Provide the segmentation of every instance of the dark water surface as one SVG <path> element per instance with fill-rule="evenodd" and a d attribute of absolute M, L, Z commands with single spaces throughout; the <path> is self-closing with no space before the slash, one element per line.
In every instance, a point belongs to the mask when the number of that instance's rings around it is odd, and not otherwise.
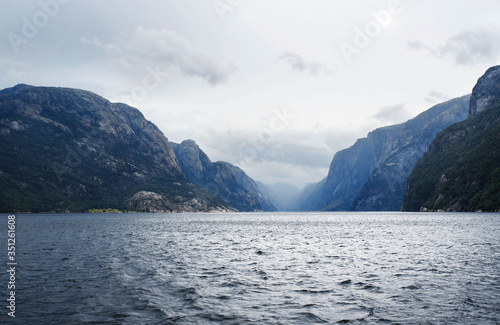
<path fill-rule="evenodd" d="M 254 213 L 250 214 L 116 214 L 16 215 L 17 229 L 16 320 L 7 317 L 7 308 L 1 307 L 0 323 L 29 324 L 336 324 L 500 324 L 500 214 L 388 213 Z M 3 265 L 7 264 L 7 216 L 2 214 L 1 237 L 4 249 L 0 256 Z M 8 297 L 7 276 L 4 270 L 0 285 L 4 303 Z"/>

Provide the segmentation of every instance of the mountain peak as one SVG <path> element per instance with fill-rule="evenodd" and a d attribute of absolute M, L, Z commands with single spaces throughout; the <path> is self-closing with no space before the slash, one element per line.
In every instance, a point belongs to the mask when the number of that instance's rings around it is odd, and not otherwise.
<path fill-rule="evenodd" d="M 158 197 L 132 196 L 142 191 L 153 192 L 162 197 L 163 206 L 150 205 L 147 211 L 208 211 L 228 207 L 223 202 L 187 181 L 180 167 L 168 140 L 153 123 L 145 119 L 140 110 L 121 103 L 112 103 L 106 99 L 89 91 L 67 88 L 38 87 L 21 84 L 0 91 L 0 133 L 2 137 L 2 154 L 0 161 L 0 212 L 23 211 L 39 212 L 56 211 L 83 211 L 87 209 L 113 207 L 121 209 L 125 207 L 126 200 L 132 197 L 137 206 L 142 206 L 135 201 Z"/>
<path fill-rule="evenodd" d="M 212 162 L 208 157 L 193 140 L 185 140 L 179 144 L 173 144 L 173 148 L 183 172 L 190 181 L 199 186 L 203 187 L 240 211 L 273 211 L 277 209 L 265 198 L 258 188 L 254 180 L 249 177 L 245 172 L 238 167 L 226 162 Z"/>
<path fill-rule="evenodd" d="M 474 88 L 470 104 L 469 116 L 466 120 L 448 127 L 433 140 L 428 151 L 419 160 L 408 178 L 402 211 L 498 211 L 500 207 L 500 184 L 498 175 L 500 156 L 500 143 L 497 138 L 500 133 L 500 65 L 487 70 Z"/>
<path fill-rule="evenodd" d="M 469 117 L 475 115 L 489 106 L 500 98 L 500 65 L 498 65 L 488 69 L 483 76 L 479 77 L 477 84 L 474 86 L 470 101 L 469 110 Z"/>

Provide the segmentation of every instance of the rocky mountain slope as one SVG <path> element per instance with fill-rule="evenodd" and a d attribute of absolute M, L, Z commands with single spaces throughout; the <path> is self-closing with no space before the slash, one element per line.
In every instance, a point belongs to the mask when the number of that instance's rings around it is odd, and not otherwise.
<path fill-rule="evenodd" d="M 450 211 L 498 211 L 500 207 L 500 66 L 496 66 L 487 70 L 485 74 L 479 79 L 473 90 L 470 102 L 469 117 L 464 121 L 453 125 L 441 132 L 433 141 L 428 152 L 418 161 L 409 177 L 402 210 L 407 211 L 433 211 L 437 210 Z"/>
<path fill-rule="evenodd" d="M 469 95 L 436 105 L 412 119 L 404 123 L 380 128 L 369 133 L 366 138 L 359 139 L 353 146 L 336 153 L 331 163 L 329 173 L 326 179 L 314 186 L 309 187 L 306 195 L 301 198 L 299 210 L 321 210 L 396 211 L 400 209 L 406 187 L 406 180 L 415 163 L 427 149 L 435 135 L 446 127 L 466 118 L 468 111 Z"/>
<path fill-rule="evenodd" d="M 183 174 L 168 140 L 154 124 L 146 120 L 138 110 L 124 104 L 111 103 L 104 98 L 87 91 L 63 88 L 36 87 L 25 85 L 18 85 L 0 92 L 0 212 L 24 211 L 35 212 L 60 211 L 83 211 L 93 208 L 113 208 L 157 212 L 180 211 L 215 211 L 232 210 L 229 206 L 213 195 L 190 183 Z"/>
<path fill-rule="evenodd" d="M 195 184 L 202 187 L 221 198 L 228 204 L 240 211 L 275 211 L 276 209 L 259 190 L 255 182 L 243 171 L 239 168 L 226 162 L 212 162 L 193 140 L 186 140 L 179 144 L 172 143 L 173 148 L 182 170 L 188 179 Z"/>
<path fill-rule="evenodd" d="M 261 207 L 262 211 L 277 211 L 278 209 L 274 204 L 269 197 L 266 192 L 261 190 L 256 181 L 255 181 L 250 177 L 240 168 L 236 166 L 226 162 L 221 162 L 231 169 L 236 178 L 238 183 L 247 191 L 252 195 L 256 197 Z"/>

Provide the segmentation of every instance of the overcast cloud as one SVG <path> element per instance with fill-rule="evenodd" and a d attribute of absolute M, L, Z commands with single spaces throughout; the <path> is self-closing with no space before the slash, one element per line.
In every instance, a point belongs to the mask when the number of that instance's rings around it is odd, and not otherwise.
<path fill-rule="evenodd" d="M 429 104 L 439 103 L 444 102 L 450 99 L 451 98 L 447 95 L 438 91 L 431 91 L 425 99 Z"/>
<path fill-rule="evenodd" d="M 316 61 L 308 61 L 299 55 L 294 53 L 285 51 L 279 56 L 279 60 L 286 62 L 293 70 L 302 72 L 306 72 L 310 75 L 318 75 L 322 74 L 331 76 L 335 74 L 337 69 L 337 66 L 330 68 Z"/>
<path fill-rule="evenodd" d="M 113 101 L 121 101 L 136 107 L 160 128 L 169 139 L 178 142 L 189 138 L 195 140 L 213 161 L 224 160 L 242 167 L 254 179 L 268 183 L 286 182 L 299 186 L 324 179 L 334 153 L 349 146 L 375 128 L 404 121 L 442 101 L 470 93 L 477 79 L 491 66 L 500 63 L 500 2 L 491 0 L 467 1 L 356 0 L 348 2 L 324 0 L 245 0 L 241 1 L 113 0 L 19 0 L 0 2 L 0 89 L 11 87 L 18 83 L 81 88 L 92 91 Z M 352 52 L 346 56 L 346 47 Z"/>
<path fill-rule="evenodd" d="M 411 113 L 405 109 L 405 103 L 393 105 L 381 108 L 377 113 L 372 116 L 375 119 L 380 121 L 384 124 L 388 125 L 400 123 L 406 121 L 412 117 Z"/>
<path fill-rule="evenodd" d="M 199 77 L 205 80 L 210 84 L 215 85 L 221 82 L 227 81 L 230 73 L 235 71 L 232 64 L 229 60 L 222 58 L 213 58 L 206 55 L 195 50 L 187 40 L 175 31 L 159 30 L 152 29 L 146 30 L 143 26 L 138 26 L 131 37 L 116 44 L 110 43 L 104 44 L 96 37 L 91 41 L 84 37 L 81 38 L 82 43 L 97 47 L 105 53 L 112 67 L 124 72 L 128 71 L 135 72 L 139 71 L 143 72 L 145 68 L 154 69 L 160 68 L 161 72 L 165 71 L 170 67 L 177 67 L 184 75 Z M 163 77 L 163 75 L 155 78 L 157 79 Z"/>
<path fill-rule="evenodd" d="M 479 26 L 472 29 L 463 31 L 447 39 L 444 45 L 433 48 L 420 41 L 409 41 L 409 47 L 414 50 L 426 50 L 438 58 L 446 60 L 452 60 L 458 65 L 475 66 L 482 63 L 486 63 L 493 64 L 497 63 L 500 56 L 500 26 L 494 23 L 483 26 Z"/>

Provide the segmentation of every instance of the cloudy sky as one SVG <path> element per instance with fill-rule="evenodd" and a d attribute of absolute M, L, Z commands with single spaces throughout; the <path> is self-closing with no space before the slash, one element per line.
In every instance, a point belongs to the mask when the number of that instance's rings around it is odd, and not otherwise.
<path fill-rule="evenodd" d="M 338 1 L 334 0 L 84 0 L 0 0 L 0 89 L 11 87 L 18 83 L 79 88 L 92 91 L 114 102 L 124 102 L 140 109 L 146 118 L 154 122 L 172 142 L 194 139 L 213 161 L 222 160 L 241 166 L 253 179 L 269 183 L 286 182 L 299 186 L 325 178 L 334 153 L 349 146 L 375 128 L 405 121 L 439 102 L 470 93 L 476 81 L 489 66 L 500 64 L 500 0 L 455 1 L 367 0 Z"/>

